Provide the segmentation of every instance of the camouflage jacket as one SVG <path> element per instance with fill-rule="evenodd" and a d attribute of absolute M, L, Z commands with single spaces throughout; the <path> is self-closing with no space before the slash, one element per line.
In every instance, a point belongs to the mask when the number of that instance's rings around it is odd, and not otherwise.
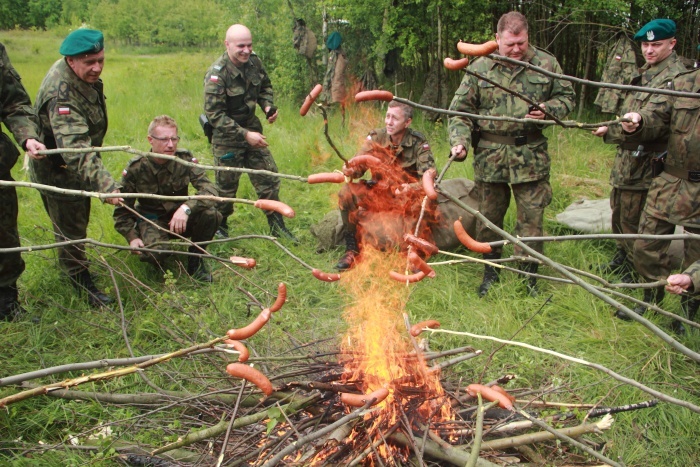
<path fill-rule="evenodd" d="M 687 275 L 691 278 L 693 286 L 691 292 L 696 293 L 700 292 L 700 261 L 696 261 L 687 268 L 683 273 Z"/>
<path fill-rule="evenodd" d="M 370 150 L 371 146 L 370 142 L 377 144 L 386 149 L 390 149 L 398 164 L 403 168 L 406 173 L 415 178 L 422 177 L 423 173 L 429 169 L 435 167 L 435 162 L 429 144 L 423 134 L 410 128 L 407 128 L 401 142 L 397 147 L 393 145 L 385 128 L 379 128 L 371 131 L 367 137 L 367 142 L 363 149 Z"/>
<path fill-rule="evenodd" d="M 538 140 L 521 146 L 500 144 L 481 139 L 474 153 L 474 166 L 475 180 L 496 183 L 521 183 L 543 179 L 549 175 L 550 167 L 546 138 L 542 137 Z M 555 79 L 519 66 L 512 68 L 483 56 L 469 65 L 469 70 L 484 76 L 508 89 L 518 91 L 540 104 L 544 103 L 547 110 L 559 118 L 565 117 L 574 106 L 575 93 L 569 81 Z M 529 104 L 521 99 L 467 73 L 457 90 L 449 110 L 486 115 L 508 116 L 523 118 L 528 112 Z M 534 119 L 532 124 L 486 120 L 472 120 L 465 117 L 450 117 L 448 126 L 451 147 L 461 144 L 466 148 L 470 147 L 472 130 L 475 124 L 484 132 L 505 136 L 517 136 L 541 130 Z M 522 60 L 555 73 L 561 73 L 560 65 L 552 55 L 531 46 Z"/>
<path fill-rule="evenodd" d="M 39 139 L 38 121 L 28 95 L 21 82 L 21 78 L 11 64 L 4 45 L 0 43 L 0 120 L 12 133 L 19 144 L 24 148 L 27 139 Z M 7 136 L 3 134 L 0 137 L 0 173 L 7 173 L 12 169 L 19 155 L 18 150 Z"/>
<path fill-rule="evenodd" d="M 601 79 L 602 82 L 617 84 L 628 84 L 634 77 L 639 75 L 639 70 L 637 64 L 636 51 L 638 47 L 629 36 L 622 35 L 614 44 L 610 51 Z M 594 104 L 600 107 L 602 112 L 616 114 L 623 108 L 622 103 L 625 96 L 625 92 L 621 90 L 609 88 L 600 88 Z"/>
<path fill-rule="evenodd" d="M 655 95 L 650 100 L 646 107 L 639 112 L 642 117 L 640 129 L 628 138 L 641 142 L 654 140 L 662 135 L 670 132 L 668 143 L 668 153 L 665 164 L 665 172 L 653 179 L 647 198 L 646 210 L 653 216 L 671 223 L 700 229 L 700 161 L 700 98 L 696 98 Z M 700 68 L 678 75 L 673 81 L 672 88 L 679 91 L 700 93 Z M 695 181 L 676 177 L 666 171 L 673 169 L 691 172 Z"/>
<path fill-rule="evenodd" d="M 212 143 L 227 146 L 246 147 L 245 136 L 249 130 L 261 132 L 262 128 L 260 121 L 255 115 L 256 103 L 263 109 L 273 105 L 273 89 L 269 78 L 259 58 L 255 54 L 251 54 L 249 59 L 241 69 L 234 65 L 225 52 L 207 71 L 204 82 L 204 111 L 213 128 Z"/>
<path fill-rule="evenodd" d="M 634 149 L 618 147 L 610 177 L 610 184 L 618 188 L 646 190 L 651 183 L 652 177 L 650 160 L 664 151 L 665 149 L 654 151 L 640 151 L 639 153 Z M 632 79 L 630 84 L 644 87 L 665 88 L 670 88 L 673 78 L 678 74 L 686 70 L 677 54 L 673 51 L 670 56 L 661 62 L 653 66 L 646 65 L 640 69 L 640 73 Z M 652 94 L 644 92 L 628 92 L 621 107 L 621 113 L 636 112 L 642 109 L 651 98 Z M 626 142 L 626 137 L 620 125 L 611 125 L 603 139 L 607 143 L 618 144 Z M 668 140 L 668 131 L 662 133 L 652 142 L 657 145 L 665 146 Z"/>
<path fill-rule="evenodd" d="M 101 146 L 107 130 L 107 115 L 102 81 L 90 84 L 78 78 L 63 57 L 50 68 L 40 87 L 35 104 L 45 145 L 48 149 L 65 148 L 85 148 L 93 146 Z M 68 153 L 52 156 L 39 160 L 30 159 L 30 167 L 32 179 L 39 183 L 70 189 L 83 189 L 106 193 L 116 190 L 116 182 L 104 166 L 99 153 L 94 152 Z"/>
<path fill-rule="evenodd" d="M 121 188 L 122 193 L 146 193 L 170 196 L 187 196 L 190 183 L 197 190 L 195 194 L 218 196 L 218 191 L 215 186 L 208 178 L 203 168 L 184 165 L 171 160 L 161 166 L 148 157 L 138 156 L 130 161 L 122 173 Z M 180 201 L 172 201 L 144 198 L 125 198 L 124 204 L 133 209 L 148 219 L 169 222 L 175 212 L 184 202 Z M 119 206 L 115 208 L 113 216 L 116 230 L 125 237 L 128 242 L 140 237 L 135 227 L 140 218 L 124 207 Z M 193 212 L 210 208 L 215 205 L 215 201 L 201 200 L 190 200 L 185 202 Z M 177 149 L 176 156 L 181 159 L 188 162 L 197 162 L 190 151 Z"/>

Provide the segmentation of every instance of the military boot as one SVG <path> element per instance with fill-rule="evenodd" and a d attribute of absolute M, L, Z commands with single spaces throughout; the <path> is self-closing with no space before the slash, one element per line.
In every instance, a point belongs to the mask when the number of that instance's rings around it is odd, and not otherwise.
<path fill-rule="evenodd" d="M 201 256 L 189 256 L 186 272 L 194 279 L 200 282 L 211 283 L 213 282 L 213 278 L 211 274 L 208 270 Z M 191 247 L 187 250 L 192 253 L 201 253 L 200 249 L 195 247 Z"/>
<path fill-rule="evenodd" d="M 527 275 L 524 280 L 527 292 L 531 297 L 538 297 L 537 284 L 537 278 L 531 275 Z M 519 270 L 532 274 L 537 274 L 539 266 L 539 263 L 529 262 L 521 262 L 519 266 Z"/>
<path fill-rule="evenodd" d="M 73 287 L 81 294 L 85 291 L 87 294 L 88 303 L 93 307 L 97 307 L 106 306 L 111 304 L 115 301 L 99 289 L 95 285 L 92 277 L 87 269 L 85 269 L 80 272 L 69 276 L 70 281 Z"/>
<path fill-rule="evenodd" d="M 681 309 L 682 315 L 692 321 L 693 321 L 700 306 L 700 298 L 684 295 L 681 298 Z M 683 335 L 686 333 L 686 329 L 682 322 L 677 320 L 674 320 L 671 325 L 671 330 L 678 335 Z"/>
<path fill-rule="evenodd" d="M 625 265 L 629 263 L 627 259 L 627 253 L 625 249 L 618 247 L 613 257 L 609 262 L 604 264 L 600 264 L 598 267 L 599 272 L 607 274 L 611 274 L 619 272 Z"/>
<path fill-rule="evenodd" d="M 346 251 L 336 265 L 335 268 L 339 270 L 347 270 L 351 268 L 355 263 L 359 254 L 359 248 L 356 239 L 356 234 L 353 230 L 352 232 L 348 230 L 345 234 Z"/>
<path fill-rule="evenodd" d="M 215 237 L 220 239 L 229 238 L 229 233 L 227 221 L 228 220 L 228 216 L 223 216 L 223 217 L 215 233 Z"/>
<path fill-rule="evenodd" d="M 292 232 L 288 230 L 284 222 L 283 215 L 277 212 L 273 212 L 273 213 L 267 216 L 268 223 L 270 227 L 271 236 L 272 235 L 276 237 L 283 238 L 296 244 L 300 243 L 298 239 L 294 236 Z"/>
<path fill-rule="evenodd" d="M 21 306 L 18 300 L 18 291 L 16 283 L 9 286 L 0 287 L 0 320 L 11 321 L 25 313 L 25 311 Z"/>
<path fill-rule="evenodd" d="M 665 293 L 663 288 L 658 288 L 652 289 L 648 288 L 644 289 L 643 296 L 643 301 L 650 304 L 658 305 L 663 300 Z M 642 317 L 646 311 L 648 307 L 645 305 L 639 304 L 634 307 L 632 311 Z M 619 310 L 614 314 L 618 318 L 627 321 L 632 320 L 625 313 Z"/>
<path fill-rule="evenodd" d="M 489 265 L 484 265 L 484 274 L 482 282 L 478 289 L 478 296 L 483 297 L 487 294 L 492 285 L 500 281 L 499 273 L 498 269 L 494 267 Z M 500 253 L 490 253 L 482 255 L 484 260 L 493 260 L 502 258 Z"/>

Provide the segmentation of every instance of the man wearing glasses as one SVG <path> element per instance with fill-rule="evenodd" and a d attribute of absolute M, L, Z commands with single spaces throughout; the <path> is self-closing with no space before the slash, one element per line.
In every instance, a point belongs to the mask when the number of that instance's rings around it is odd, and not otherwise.
<path fill-rule="evenodd" d="M 216 210 L 214 201 L 196 200 L 178 201 L 144 198 L 128 198 L 114 211 L 115 229 L 126 238 L 132 248 L 147 248 L 157 250 L 167 250 L 169 240 L 178 236 L 191 238 L 192 242 L 201 242 L 211 240 L 221 220 L 221 214 Z M 171 156 L 167 158 L 136 156 L 122 173 L 122 193 L 143 193 L 170 196 L 187 196 L 190 183 L 197 190 L 195 194 L 218 196 L 218 192 L 202 168 L 179 163 L 175 158 L 188 162 L 198 163 L 190 151 L 176 149 L 179 141 L 177 124 L 170 116 L 164 115 L 155 118 L 150 124 L 148 130 L 148 140 L 151 146 L 151 152 Z M 195 279 L 204 282 L 212 282 L 212 278 L 200 256 L 188 256 L 187 273 Z M 141 260 L 153 264 L 161 270 L 169 254 L 133 250 L 134 254 L 139 255 Z M 192 253 L 205 253 L 200 247 L 192 245 L 188 251 Z"/>

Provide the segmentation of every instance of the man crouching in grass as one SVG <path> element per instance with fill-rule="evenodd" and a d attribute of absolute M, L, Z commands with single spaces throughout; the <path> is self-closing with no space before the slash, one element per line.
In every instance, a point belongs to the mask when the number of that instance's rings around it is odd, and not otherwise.
<path fill-rule="evenodd" d="M 115 229 L 126 238 L 132 248 L 150 248 L 158 250 L 165 250 L 170 239 L 179 236 L 189 237 L 194 242 L 210 241 L 222 219 L 221 214 L 216 210 L 214 201 L 202 200 L 191 200 L 186 202 L 144 198 L 128 198 L 114 211 Z M 139 156 L 131 160 L 122 173 L 121 189 L 123 193 L 140 193 L 170 196 L 187 196 L 190 183 L 197 190 L 196 194 L 218 196 L 217 188 L 207 177 L 204 169 L 182 164 L 173 159 Z M 175 157 L 188 162 L 198 162 L 190 151 L 177 148 L 179 140 L 177 124 L 170 116 L 163 115 L 155 118 L 149 125 L 147 138 L 151 146 L 151 152 Z M 189 256 L 186 273 L 202 282 L 212 282 L 212 277 L 200 256 Z M 160 269 L 169 255 L 165 253 L 141 252 L 134 249 L 133 254 L 140 255 L 141 261 L 149 262 Z M 197 246 L 190 246 L 188 251 L 194 253 L 203 252 Z"/>

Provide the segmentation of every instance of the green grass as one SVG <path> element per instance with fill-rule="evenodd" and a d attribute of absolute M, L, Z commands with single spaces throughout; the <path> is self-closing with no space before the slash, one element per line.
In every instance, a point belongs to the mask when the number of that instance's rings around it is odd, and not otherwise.
<path fill-rule="evenodd" d="M 294 346 L 329 338 L 319 349 L 335 349 L 345 326 L 340 313 L 348 299 L 337 285 L 319 282 L 304 268 L 269 242 L 251 239 L 212 246 L 211 252 L 220 256 L 239 255 L 257 258 L 258 268 L 238 273 L 216 265 L 214 286 L 197 286 L 177 271 L 165 280 L 157 277 L 129 253 L 92 248 L 88 250 L 100 283 L 114 293 L 109 271 L 113 272 L 125 305 L 126 332 L 135 355 L 163 353 L 204 341 L 250 321 L 258 309 L 241 290 L 248 291 L 265 305 L 273 302 L 278 281 L 289 284 L 289 302 L 264 331 L 248 341 L 251 348 L 264 357 L 284 353 Z M 475 292 L 482 276 L 478 265 L 437 266 L 437 278 L 413 285 L 407 307 L 411 320 L 438 319 L 444 328 L 509 338 L 532 316 L 536 316 L 515 339 L 596 362 L 676 397 L 700 404 L 700 372 L 697 365 L 678 354 L 642 327 L 614 319 L 610 308 L 580 288 L 543 282 L 539 299 L 525 296 L 519 277 L 506 272 L 486 299 L 478 299 Z M 1 323 L 0 377 L 71 362 L 129 356 L 118 312 L 91 309 L 75 295 L 59 272 L 53 251 L 35 251 L 24 255 L 28 267 L 20 280 L 22 303 L 31 316 L 18 322 Z M 222 52 L 218 50 L 154 54 L 108 47 L 104 79 L 111 125 L 104 145 L 128 145 L 147 150 L 146 127 L 154 116 L 166 113 L 180 122 L 181 146 L 193 150 L 200 160 L 211 163 L 209 148 L 196 120 L 202 108 L 202 81 L 206 68 Z M 69 436 L 112 421 L 118 438 L 157 446 L 204 425 L 184 409 L 174 408 L 137 423 L 126 420 L 143 412 L 136 408 L 41 397 L 11 405 L 0 413 L 0 465 L 117 465 L 108 443 L 99 455 L 72 451 L 62 446 Z M 548 400 L 618 405 L 650 399 L 645 393 L 621 385 L 600 372 L 520 348 L 507 347 L 497 352 L 487 368 L 485 356 L 450 369 L 446 378 L 471 382 L 483 375 L 486 382 L 505 373 L 517 373 L 516 388 L 557 388 Z M 698 415 L 667 403 L 656 408 L 617 415 L 613 429 L 595 439 L 607 441 L 606 455 L 632 466 L 687 466 L 700 464 Z M 554 215 L 580 197 L 606 197 L 614 149 L 580 130 L 554 130 L 551 135 L 553 202 L 546 214 L 546 231 L 554 234 L 568 231 L 556 223 Z M 321 115 L 298 116 L 299 103 L 279 97 L 280 119 L 264 129 L 281 172 L 300 175 L 338 169 L 342 165 L 325 141 Z M 298 213 L 288 224 L 303 243 L 289 250 L 312 266 L 329 271 L 342 250 L 318 254 L 308 228 L 335 206 L 337 188 L 283 180 L 281 195 Z M 0 37 L 33 99 L 49 66 L 56 60 L 60 37 L 47 33 L 0 33 Z M 144 372 L 155 383 L 170 390 L 204 391 L 225 385 L 223 358 L 205 356 L 170 362 Z M 347 126 L 341 127 L 338 114 L 331 114 L 330 133 L 345 157 L 353 155 L 369 128 L 382 125 L 381 111 L 367 104 L 349 108 Z M 584 269 L 607 259 L 614 252 L 612 241 L 582 241 L 547 244 L 546 253 L 561 263 Z M 25 246 L 52 242 L 48 218 L 35 191 L 20 189 L 20 232 Z M 240 204 L 230 222 L 232 235 L 269 233 L 263 214 L 250 206 Z M 110 243 L 126 244 L 113 228 L 110 207 L 95 201 L 88 236 Z M 135 375 L 107 382 L 88 384 L 78 390 L 123 393 L 153 392 Z M 443 165 L 449 150 L 444 126 L 427 123 L 418 115 L 413 125 L 429 136 L 439 167 Z M 433 350 L 471 345 L 488 355 L 498 344 L 439 333 L 429 340 Z M 102 156 L 109 170 L 117 177 L 131 156 L 111 152 Z M 454 165 L 449 177 L 471 176 L 471 163 Z M 682 341 L 691 348 L 700 349 L 700 336 L 696 331 Z M 256 198 L 246 176 L 238 197 Z M 41 379 L 41 384 L 79 376 L 78 372 Z M 678 310 L 678 300 L 670 296 L 664 303 L 669 310 Z M 0 398 L 16 392 L 16 388 L 0 388 Z M 60 445 L 54 450 L 40 449 L 38 442 Z M 16 180 L 28 179 L 18 166 L 14 172 Z M 512 209 L 505 222 L 508 230 L 514 226 Z M 669 324 L 665 318 L 653 317 L 662 327 Z"/>

